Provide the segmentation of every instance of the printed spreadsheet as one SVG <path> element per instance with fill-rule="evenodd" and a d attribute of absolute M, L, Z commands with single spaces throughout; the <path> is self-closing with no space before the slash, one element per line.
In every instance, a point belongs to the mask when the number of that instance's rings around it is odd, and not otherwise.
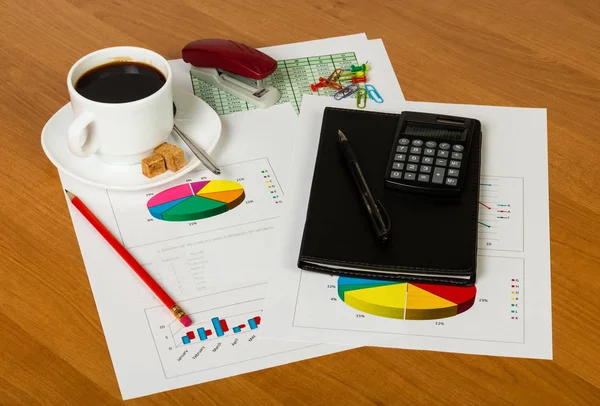
<path fill-rule="evenodd" d="M 312 92 L 310 85 L 319 81 L 319 77 L 327 78 L 336 68 L 349 69 L 352 64 L 357 64 L 356 56 L 354 52 L 291 59 L 278 61 L 278 65 L 276 71 L 264 80 L 262 84 L 273 86 L 283 94 L 277 104 L 291 103 L 298 114 L 299 112 L 303 94 L 331 96 L 336 92 L 332 89 L 322 88 L 316 92 Z M 255 109 L 254 106 L 191 75 L 194 94 L 206 102 L 220 115 Z"/>

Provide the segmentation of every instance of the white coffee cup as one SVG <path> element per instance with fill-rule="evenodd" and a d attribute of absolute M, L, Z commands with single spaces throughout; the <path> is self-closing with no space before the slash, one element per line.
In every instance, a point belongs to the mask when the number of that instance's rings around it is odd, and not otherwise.
<path fill-rule="evenodd" d="M 107 163 L 119 165 L 129 165 L 140 163 L 142 159 L 152 154 L 154 148 L 167 140 L 173 128 L 174 123 L 173 110 L 173 81 L 171 68 L 167 60 L 155 52 L 143 48 L 125 46 L 102 49 L 91 53 L 83 57 L 72 66 L 67 77 L 67 85 L 75 118 L 68 129 L 68 147 L 74 155 L 84 158 L 95 155 Z M 158 91 L 142 99 L 123 103 L 107 103 L 90 100 L 77 92 L 75 86 L 78 80 L 88 71 L 102 65 L 119 61 L 138 62 L 154 67 L 165 76 L 166 82 Z"/>

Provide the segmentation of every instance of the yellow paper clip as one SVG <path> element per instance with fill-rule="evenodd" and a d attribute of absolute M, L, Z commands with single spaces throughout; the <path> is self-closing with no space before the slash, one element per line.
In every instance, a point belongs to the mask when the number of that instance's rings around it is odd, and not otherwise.
<path fill-rule="evenodd" d="M 366 84 L 365 87 L 366 90 L 370 99 L 380 104 L 384 101 L 375 88 L 372 84 Z"/>
<path fill-rule="evenodd" d="M 339 77 L 339 81 L 351 81 L 353 77 L 354 78 L 360 78 L 364 77 L 365 73 L 366 72 L 360 71 L 356 71 L 358 72 L 346 72 L 342 73 Z"/>
<path fill-rule="evenodd" d="M 364 87 L 360 87 L 357 91 L 356 104 L 359 109 L 362 109 L 366 107 L 368 98 L 366 89 Z"/>
<path fill-rule="evenodd" d="M 359 88 L 357 84 L 352 84 L 348 86 L 343 88 L 334 94 L 334 99 L 339 100 L 349 96 L 357 91 Z"/>

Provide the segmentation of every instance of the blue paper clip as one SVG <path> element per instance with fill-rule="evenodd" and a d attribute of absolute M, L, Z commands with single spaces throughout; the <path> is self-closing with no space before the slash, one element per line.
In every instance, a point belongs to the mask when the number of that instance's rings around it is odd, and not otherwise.
<path fill-rule="evenodd" d="M 375 88 L 372 84 L 366 84 L 365 87 L 369 97 L 371 99 L 377 103 L 381 103 L 384 101 Z"/>
<path fill-rule="evenodd" d="M 358 84 L 352 84 L 348 86 L 343 88 L 334 94 L 334 99 L 339 100 L 349 96 L 357 91 L 359 87 Z"/>
<path fill-rule="evenodd" d="M 357 108 L 362 109 L 366 107 L 368 98 L 366 89 L 364 87 L 360 87 L 357 92 L 356 102 Z"/>

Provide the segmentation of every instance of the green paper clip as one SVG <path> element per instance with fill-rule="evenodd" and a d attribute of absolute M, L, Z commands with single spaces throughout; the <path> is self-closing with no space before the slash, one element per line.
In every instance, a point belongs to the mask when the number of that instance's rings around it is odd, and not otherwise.
<path fill-rule="evenodd" d="M 357 108 L 362 109 L 366 107 L 368 98 L 366 89 L 364 87 L 360 87 L 357 91 L 356 102 Z"/>
<path fill-rule="evenodd" d="M 358 77 L 356 78 L 361 78 L 365 76 L 365 72 L 363 71 L 357 71 L 355 72 L 347 72 L 341 73 L 339 77 L 339 81 L 351 81 L 353 78 Z"/>
<path fill-rule="evenodd" d="M 366 84 L 365 87 L 366 90 L 370 99 L 380 104 L 384 101 L 375 88 L 372 84 Z"/>
<path fill-rule="evenodd" d="M 345 81 L 351 81 L 351 80 L 354 75 L 354 73 L 352 72 L 343 72 L 345 73 L 341 73 L 338 79 L 340 82 Z"/>

